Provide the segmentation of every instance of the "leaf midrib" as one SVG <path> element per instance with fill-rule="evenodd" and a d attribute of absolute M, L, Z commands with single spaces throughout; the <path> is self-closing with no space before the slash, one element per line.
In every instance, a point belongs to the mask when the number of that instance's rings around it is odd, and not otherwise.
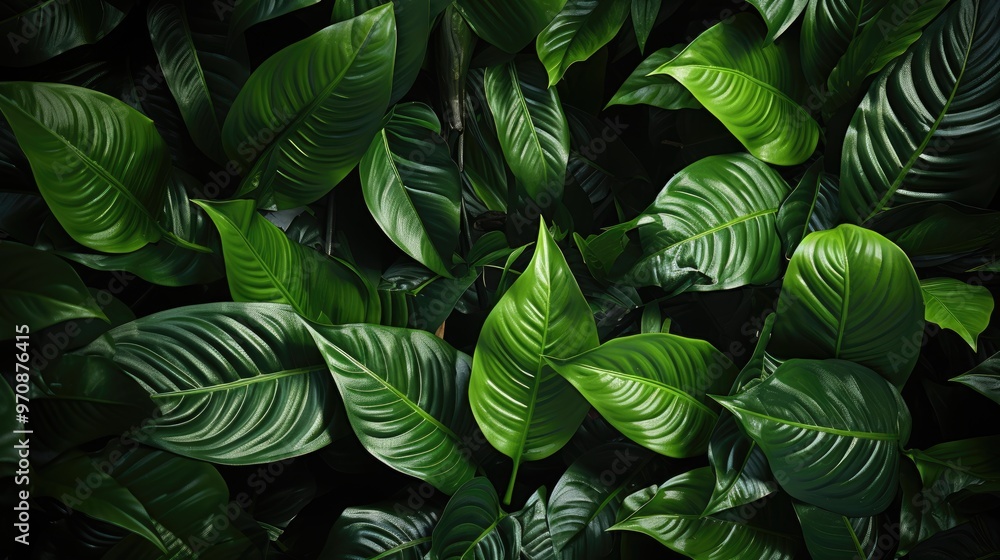
<path fill-rule="evenodd" d="M 693 396 L 675 387 L 653 379 L 610 370 L 600 367 L 583 364 L 578 364 L 576 367 L 597 373 L 646 385 L 661 389 L 673 395 L 689 402 L 697 408 L 714 417 L 718 415 L 710 408 L 698 400 Z"/>
<path fill-rule="evenodd" d="M 877 441 L 897 441 L 901 438 L 897 434 L 874 432 L 862 432 L 812 425 L 785 419 L 774 417 L 766 414 L 753 411 L 729 403 L 731 411 L 739 411 L 744 414 L 777 423 L 812 431 L 847 437 Z"/>
<path fill-rule="evenodd" d="M 181 397 L 198 394 L 204 394 L 222 391 L 227 391 L 236 388 L 261 383 L 273 382 L 286 377 L 312 373 L 326 369 L 325 363 L 263 374 L 251 377 L 200 388 L 173 391 L 151 394 L 150 399 L 161 399 Z"/>
<path fill-rule="evenodd" d="M 740 70 L 718 66 L 714 66 L 699 64 L 685 64 L 676 66 L 668 66 L 663 72 L 680 81 L 680 78 L 672 74 L 670 70 L 691 69 L 696 69 L 710 73 L 713 72 L 724 74 L 731 74 L 754 84 L 769 92 L 780 100 L 790 105 L 800 113 L 804 114 L 808 119 L 812 120 L 812 116 L 807 111 L 784 92 L 772 85 L 758 79 Z"/>
<path fill-rule="evenodd" d="M 704 237 L 706 237 L 723 230 L 731 228 L 742 223 L 751 221 L 757 218 L 777 213 L 777 208 L 753 212 L 708 229 L 689 237 L 685 238 L 662 249 L 657 250 L 652 256 L 667 252 L 677 247 Z"/>

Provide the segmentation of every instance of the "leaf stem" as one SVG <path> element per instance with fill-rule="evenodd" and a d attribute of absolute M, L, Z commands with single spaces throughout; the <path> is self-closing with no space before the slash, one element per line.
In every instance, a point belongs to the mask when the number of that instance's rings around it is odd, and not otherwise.
<path fill-rule="evenodd" d="M 165 241 L 179 247 L 191 250 L 196 252 L 210 254 L 215 253 L 212 249 L 196 243 L 188 241 L 178 236 L 171 231 L 163 230 L 162 232 L 162 236 Z"/>
<path fill-rule="evenodd" d="M 512 497 L 516 479 L 520 464 L 521 460 L 517 460 L 519 461 L 514 462 L 513 468 L 509 482 L 504 497 L 504 505 L 511 505 Z"/>

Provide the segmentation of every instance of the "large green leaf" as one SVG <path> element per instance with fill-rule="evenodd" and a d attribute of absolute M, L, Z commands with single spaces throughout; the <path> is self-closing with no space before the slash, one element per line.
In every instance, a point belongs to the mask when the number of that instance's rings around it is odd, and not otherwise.
<path fill-rule="evenodd" d="M 354 168 L 382 124 L 382 117 L 391 96 L 392 61 L 396 47 L 395 22 L 392 6 L 386 4 L 345 22 L 335 24 L 283 49 L 266 60 L 254 71 L 234 102 L 222 132 L 225 151 L 244 173 L 241 194 L 257 190 L 261 205 L 291 208 L 317 200 L 337 184 Z"/>
<path fill-rule="evenodd" d="M 264 463 L 307 453 L 329 444 L 341 405 L 323 359 L 307 329 L 291 307 L 273 304 L 215 303 L 173 309 L 150 315 L 114 329 L 77 353 L 81 355 L 106 357 L 145 388 L 156 407 L 154 427 L 148 434 L 147 443 L 182 455 L 225 464 Z M 85 376 L 101 362 L 88 361 L 79 374 Z M 61 390 L 58 398 L 74 397 Z"/>
<path fill-rule="evenodd" d="M 696 109 L 702 106 L 680 82 L 668 75 L 652 73 L 676 57 L 685 47 L 682 43 L 655 52 L 647 57 L 626 80 L 608 103 L 607 107 L 615 105 L 629 105 L 644 104 L 668 110 L 689 108 Z"/>
<path fill-rule="evenodd" d="M 630 271 L 631 281 L 637 285 L 657 285 L 670 292 L 723 290 L 750 284 L 765 284 L 778 278 L 781 264 L 781 243 L 774 219 L 783 200 L 790 190 L 780 175 L 759 160 L 747 154 L 708 156 L 683 169 L 669 181 L 654 201 L 633 223 L 638 227 L 644 256 Z"/>
<path fill-rule="evenodd" d="M 878 72 L 894 59 L 904 53 L 920 36 L 920 31 L 946 7 L 950 0 L 925 0 L 912 3 L 896 0 L 885 5 L 848 45 L 843 55 L 832 70 L 827 83 L 827 108 L 835 108 L 852 99 L 862 88 L 866 77 Z"/>
<path fill-rule="evenodd" d="M 429 0 L 396 0 L 392 2 L 395 17 L 397 44 L 393 67 L 392 92 L 390 103 L 395 103 L 407 93 L 416 79 L 424 62 L 432 25 L 439 12 L 435 11 L 434 3 Z M 383 4 L 390 3 L 390 0 L 337 0 L 333 12 L 333 23 L 346 20 L 357 16 L 370 9 Z"/>
<path fill-rule="evenodd" d="M 925 320 L 956 332 L 975 350 L 977 349 L 977 338 L 988 326 L 994 306 L 993 296 L 989 290 L 981 285 L 973 285 L 951 278 L 934 278 L 921 280 L 920 285 L 925 307 Z"/>
<path fill-rule="evenodd" d="M 901 389 L 917 361 L 924 325 L 923 305 L 919 283 L 910 262 L 900 249 L 876 233 L 851 225 L 842 225 L 834 229 L 810 234 L 803 240 L 790 261 L 782 288 L 775 325 L 768 351 L 777 358 L 836 358 L 853 361 L 872 369 Z"/>
<path fill-rule="evenodd" d="M 1000 404 L 1000 353 L 994 355 L 982 362 L 974 368 L 963 374 L 952 379 L 951 381 L 963 384 L 977 391 L 987 397 Z"/>
<path fill-rule="evenodd" d="M 385 559 L 400 560 L 421 560 L 429 549 L 432 530 L 440 515 L 440 510 L 426 505 L 416 510 L 397 504 L 387 503 L 361 507 L 348 507 L 338 518 L 330 532 L 326 545 L 320 557 L 331 560 Z"/>
<path fill-rule="evenodd" d="M 974 205 L 986 205 L 996 191 L 995 170 L 992 163 L 1000 154 L 1000 83 L 990 78 L 1000 62 L 997 30 L 1000 26 L 1000 3 L 962 0 L 955 3 L 927 29 L 922 38 L 874 82 L 854 116 L 844 142 L 840 191 L 841 205 L 845 216 L 858 223 L 868 220 L 884 209 L 919 200 L 949 200 Z"/>
<path fill-rule="evenodd" d="M 71 266 L 52 254 L 10 241 L 0 241 L 0 259 L 10 264 L 0 276 L 0 337 L 7 339 L 15 335 L 15 325 L 25 324 L 33 332 L 60 322 L 78 319 L 96 318 L 108 322 L 107 318 Z"/>
<path fill-rule="evenodd" d="M 905 453 L 917 467 L 924 489 L 930 489 L 942 499 L 964 490 L 976 493 L 990 492 L 997 493 L 1000 489 L 1000 456 L 997 452 L 997 448 L 1000 443 L 1000 436 L 987 436 L 937 444 L 925 450 L 910 450 Z"/>
<path fill-rule="evenodd" d="M 785 255 L 790 258 L 801 241 L 810 233 L 834 228 L 840 217 L 837 181 L 835 177 L 823 171 L 824 163 L 822 157 L 808 169 L 796 187 L 782 204 L 776 217 L 778 230 L 781 234 L 785 249 Z"/>
<path fill-rule="evenodd" d="M 664 474 L 657 467 L 654 455 L 633 445 L 615 443 L 592 449 L 573 462 L 556 483 L 548 507 L 548 524 L 555 550 L 566 560 L 599 560 L 611 554 L 615 542 L 614 535 L 606 531 L 614 523 L 622 502 L 630 493 L 651 483 Z"/>
<path fill-rule="evenodd" d="M 537 36 L 536 47 L 539 58 L 546 68 L 549 88 L 554 86 L 563 76 L 573 63 L 586 60 L 613 39 L 629 15 L 631 0 L 567 0 L 562 9 Z"/>
<path fill-rule="evenodd" d="M 556 15 L 563 8 L 567 0 L 457 0 L 455 5 L 478 36 L 510 53 L 516 53 L 529 44 L 536 36 Z"/>
<path fill-rule="evenodd" d="M 802 26 L 800 47 L 803 70 L 809 83 L 815 85 L 825 85 L 830 73 L 851 42 L 878 11 L 880 11 L 890 0 L 813 0 L 807 5 Z"/>
<path fill-rule="evenodd" d="M 117 254 L 90 253 L 57 247 L 59 255 L 96 270 L 109 271 L 127 271 L 151 283 L 167 286 L 182 286 L 212 282 L 224 277 L 221 242 L 218 233 L 203 210 L 188 200 L 187 188 L 197 187 L 197 179 L 175 168 L 174 173 L 168 185 L 162 220 L 167 230 L 178 237 L 212 249 L 214 253 L 205 253 L 172 244 L 157 243 L 148 245 L 131 253 Z"/>
<path fill-rule="evenodd" d="M 60 0 L 56 1 L 12 0 L 0 9 L 0 35 L 4 40 L 0 42 L 0 66 L 23 67 L 38 64 L 76 47 L 97 42 L 115 28 L 126 16 L 126 12 L 118 9 L 109 2 L 101 0 Z"/>
<path fill-rule="evenodd" d="M 502 151 L 512 172 L 536 202 L 550 204 L 561 197 L 564 185 L 570 145 L 569 127 L 556 88 L 548 88 L 543 67 L 534 60 L 522 59 L 518 61 L 488 68 L 484 79 L 487 101 L 495 122 Z"/>
<path fill-rule="evenodd" d="M 520 525 L 501 510 L 498 496 L 489 480 L 480 476 L 466 482 L 449 501 L 432 533 L 432 543 L 428 558 L 432 560 L 516 560 L 520 552 Z"/>
<path fill-rule="evenodd" d="M 672 457 L 688 457 L 704 453 L 718 416 L 717 409 L 706 394 L 726 392 L 737 373 L 729 359 L 707 342 L 663 333 L 615 338 L 597 348 L 567 359 L 547 359 L 548 363 L 577 389 L 605 419 L 629 439 L 655 452 Z"/>
<path fill-rule="evenodd" d="M 235 0 L 231 5 L 224 4 L 218 11 L 222 16 L 230 7 L 233 13 L 229 18 L 230 24 L 229 34 L 234 37 L 239 35 L 252 26 L 265 21 L 270 20 L 299 9 L 318 3 L 321 0 Z"/>
<path fill-rule="evenodd" d="M 758 158 L 777 165 L 794 165 L 804 162 L 815 150 L 819 137 L 819 126 L 800 102 L 804 99 L 804 81 L 801 76 L 796 43 L 788 40 L 767 44 L 759 23 L 752 15 L 740 14 L 730 23 L 720 23 L 702 33 L 676 57 L 656 70 L 654 73 L 671 75 L 687 88 L 699 102 L 714 115 Z"/>
<path fill-rule="evenodd" d="M 514 460 L 514 468 L 505 501 L 509 503 L 520 462 L 542 459 L 555 453 L 570 439 L 589 408 L 587 401 L 547 365 L 543 356 L 558 358 L 570 357 L 598 346 L 598 336 L 591 311 L 563 256 L 546 227 L 541 225 L 534 254 L 528 267 L 503 296 L 486 319 L 476 346 L 470 383 L 469 397 L 474 415 L 487 440 L 498 450 Z"/>
<path fill-rule="evenodd" d="M 160 239 L 162 230 L 156 222 L 163 205 L 170 168 L 167 147 L 150 120 L 124 103 L 101 93 L 70 85 L 17 82 L 0 83 L 0 107 L 29 160 L 39 190 L 62 227 L 78 242 L 92 249 L 113 253 L 131 252 Z"/>
<path fill-rule="evenodd" d="M 882 557 L 883 551 L 879 550 L 879 540 L 880 534 L 877 517 L 861 517 L 849 518 L 812 505 L 796 502 L 794 507 L 802 529 L 806 544 L 812 560 L 842 560 L 846 558 L 869 560 Z"/>
<path fill-rule="evenodd" d="M 305 318 L 336 323 L 378 322 L 380 317 L 380 304 L 376 292 L 354 268 L 344 261 L 327 256 L 289 240 L 280 229 L 256 212 L 253 200 L 234 200 L 225 202 L 194 201 L 209 215 L 221 234 L 225 263 L 230 290 L 234 301 L 288 303 Z"/>
<path fill-rule="evenodd" d="M 772 516 L 756 510 L 749 520 L 734 516 L 701 516 L 713 488 L 713 476 L 710 468 L 704 467 L 678 475 L 658 487 L 654 486 L 639 491 L 626 498 L 615 525 L 610 529 L 632 531 L 648 535 L 673 550 L 696 560 L 727 560 L 735 558 L 751 558 L 765 560 L 792 560 L 798 546 L 797 539 L 786 526 L 775 526 Z"/>
<path fill-rule="evenodd" d="M 222 146 L 222 128 L 227 114 L 240 89 L 249 76 L 249 63 L 245 42 L 241 39 L 233 45 L 227 45 L 226 24 L 209 4 L 197 5 L 180 0 L 156 0 L 148 7 L 147 20 L 151 39 L 165 79 L 180 111 L 191 137 L 201 150 L 218 163 L 224 164 L 228 161 Z M 248 2 L 238 2 L 240 7 Z"/>
<path fill-rule="evenodd" d="M 805 8 L 809 0 L 749 0 L 750 4 L 754 5 L 763 17 L 767 24 L 768 32 L 765 42 L 770 43 L 779 37 L 798 17 Z"/>
<path fill-rule="evenodd" d="M 377 458 L 396 470 L 419 478 L 451 495 L 475 475 L 475 466 L 462 437 L 468 433 L 472 420 L 465 397 L 468 390 L 469 358 L 435 336 L 423 331 L 365 325 L 335 327 L 309 326 L 310 331 L 336 381 L 352 426 L 361 443 Z"/>
<path fill-rule="evenodd" d="M 785 361 L 770 377 L 734 396 L 715 398 L 735 415 L 743 428 L 764 451 L 778 483 L 793 497 L 842 515 L 856 517 L 876 515 L 888 507 L 896 494 L 898 479 L 899 449 L 909 438 L 911 419 L 905 404 L 893 386 L 867 368 L 842 360 L 796 360 Z"/>
<path fill-rule="evenodd" d="M 365 202 L 382 229 L 406 253 L 438 274 L 450 277 L 452 256 L 458 245 L 461 202 L 461 180 L 458 168 L 451 158 L 447 144 L 440 136 L 441 126 L 435 113 L 428 106 L 417 103 L 408 103 L 395 106 L 386 127 L 375 137 L 361 161 L 360 172 Z"/>

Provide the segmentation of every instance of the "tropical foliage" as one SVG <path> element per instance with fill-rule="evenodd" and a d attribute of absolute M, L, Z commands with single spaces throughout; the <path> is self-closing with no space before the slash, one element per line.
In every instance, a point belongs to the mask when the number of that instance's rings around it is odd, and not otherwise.
<path fill-rule="evenodd" d="M 12 352 L 1 367 L 3 497 L 29 509 L 32 558 L 398 559 L 469 560 L 987 558 L 1000 551 L 1000 324 L 992 313 L 1000 282 L 1000 213 L 990 208 L 1000 183 L 1000 3 L 990 0 L 287 0 L 25 0 L 0 7 L 0 258 L 0 335 Z M 30 470 L 19 463 L 19 431 L 30 432 Z M 4 522 L 5 548 L 28 530 Z"/>

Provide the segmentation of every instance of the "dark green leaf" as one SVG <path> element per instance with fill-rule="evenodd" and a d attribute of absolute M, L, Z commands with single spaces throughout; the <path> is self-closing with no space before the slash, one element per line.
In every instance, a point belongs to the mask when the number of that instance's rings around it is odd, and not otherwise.
<path fill-rule="evenodd" d="M 614 38 L 628 16 L 631 0 L 567 0 L 562 9 L 537 36 L 536 47 L 539 58 L 546 68 L 549 88 L 554 86 L 563 76 L 573 63 L 586 60 Z"/>
<path fill-rule="evenodd" d="M 958 333 L 975 351 L 977 347 L 977 338 L 988 326 L 994 306 L 993 296 L 988 289 L 980 285 L 972 285 L 950 278 L 934 278 L 920 280 L 921 290 L 925 307 L 925 320 Z"/>
<path fill-rule="evenodd" d="M 509 53 L 516 53 L 529 44 L 535 37 L 556 15 L 563 8 L 567 0 L 457 0 L 455 5 L 478 36 Z"/>
<path fill-rule="evenodd" d="M 645 59 L 627 79 L 608 103 L 606 107 L 617 105 L 629 105 L 644 104 L 668 110 L 689 108 L 694 109 L 703 107 L 681 83 L 671 76 L 662 74 L 651 74 L 656 70 L 676 57 L 685 47 L 682 43 L 655 52 Z"/>

